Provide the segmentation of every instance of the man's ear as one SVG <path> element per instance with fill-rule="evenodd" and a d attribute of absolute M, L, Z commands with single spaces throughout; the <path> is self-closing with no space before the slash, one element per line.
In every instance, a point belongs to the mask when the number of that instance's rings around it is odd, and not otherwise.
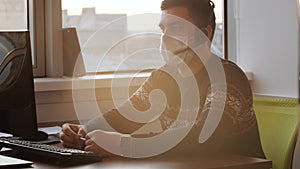
<path fill-rule="evenodd" d="M 214 33 L 213 27 L 211 25 L 207 25 L 206 27 L 208 39 L 211 41 L 212 41 Z"/>

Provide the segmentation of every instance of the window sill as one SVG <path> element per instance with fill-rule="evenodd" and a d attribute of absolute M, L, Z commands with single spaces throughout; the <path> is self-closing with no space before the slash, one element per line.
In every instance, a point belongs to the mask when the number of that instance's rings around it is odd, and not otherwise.
<path fill-rule="evenodd" d="M 129 81 L 127 80 L 132 80 L 131 86 L 138 86 L 142 84 L 146 79 L 146 78 L 150 76 L 150 73 L 141 73 L 137 74 L 129 73 L 125 73 L 123 74 L 118 74 L 117 77 L 113 74 L 90 75 L 74 78 L 69 77 L 53 78 L 35 78 L 34 80 L 35 92 L 55 91 L 66 90 L 72 90 L 72 85 L 73 81 L 76 81 L 80 83 L 80 89 L 89 89 L 91 85 L 95 81 L 97 81 L 95 88 L 106 88 L 111 87 L 112 80 L 117 78 L 120 80 Z M 127 83 L 120 83 L 119 82 L 118 87 L 128 87 L 124 85 Z"/>

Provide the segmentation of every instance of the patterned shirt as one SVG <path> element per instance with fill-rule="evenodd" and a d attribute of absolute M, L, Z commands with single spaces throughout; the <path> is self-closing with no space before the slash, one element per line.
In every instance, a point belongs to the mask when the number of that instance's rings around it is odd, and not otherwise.
<path fill-rule="evenodd" d="M 193 154 L 216 151 L 222 151 L 260 157 L 265 157 L 261 147 L 256 119 L 252 104 L 252 92 L 247 78 L 241 69 L 236 65 L 229 61 L 221 59 L 221 62 L 224 69 L 226 80 L 226 88 L 227 92 L 224 92 L 224 85 L 214 84 L 210 82 L 207 70 L 204 68 L 193 76 L 196 80 L 200 99 L 199 107 L 198 107 L 196 119 L 190 120 L 188 116 L 182 119 L 177 120 L 181 107 L 182 99 L 186 99 L 181 95 L 179 86 L 174 78 L 163 70 L 169 68 L 165 66 L 160 69 L 153 71 L 151 75 L 129 99 L 130 104 L 136 109 L 142 112 L 149 110 L 151 106 L 151 102 L 149 98 L 153 90 L 158 89 L 164 93 L 167 101 L 165 109 L 161 115 L 147 124 L 131 121 L 122 116 L 116 108 L 104 114 L 106 121 L 117 131 L 121 133 L 131 134 L 143 137 L 149 137 L 162 132 L 171 127 L 184 127 L 192 124 L 191 131 L 177 146 L 168 152 L 170 154 Z M 223 112 L 222 117 L 215 131 L 209 139 L 205 142 L 200 144 L 198 140 L 199 135 L 205 123 L 208 114 L 216 111 L 209 111 L 215 109 Z M 223 107 L 218 105 L 212 106 L 212 101 L 220 101 L 221 96 L 225 96 L 225 102 Z M 195 92 L 192 88 L 186 92 Z M 95 121 L 87 124 L 87 127 L 94 123 Z"/>

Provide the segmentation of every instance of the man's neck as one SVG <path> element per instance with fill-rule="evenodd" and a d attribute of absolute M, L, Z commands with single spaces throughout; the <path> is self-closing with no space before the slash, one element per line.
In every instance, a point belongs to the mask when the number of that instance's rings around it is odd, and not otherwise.
<path fill-rule="evenodd" d="M 205 69 L 205 63 L 207 63 L 209 59 L 210 59 L 212 54 L 209 49 L 205 49 L 207 50 L 204 50 L 200 52 L 198 52 L 202 55 L 199 57 L 194 57 L 191 62 L 190 61 L 189 67 L 193 74 L 195 74 L 202 70 L 204 67 Z M 210 51 L 207 51 L 208 50 Z"/>

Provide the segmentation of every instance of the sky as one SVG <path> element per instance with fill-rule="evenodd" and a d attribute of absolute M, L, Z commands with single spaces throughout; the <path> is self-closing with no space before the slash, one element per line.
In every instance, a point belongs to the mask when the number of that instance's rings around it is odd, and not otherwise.
<path fill-rule="evenodd" d="M 68 9 L 68 14 L 71 15 L 80 15 L 82 7 L 96 7 L 96 13 L 126 13 L 127 15 L 131 15 L 145 13 L 161 13 L 160 9 L 160 5 L 162 0 L 62 0 L 62 9 Z M 215 11 L 217 16 L 217 22 L 221 22 L 222 18 L 220 13 L 216 11 L 221 11 L 222 4 L 222 0 L 213 0 L 214 4 L 215 2 L 216 7 Z"/>
<path fill-rule="evenodd" d="M 160 13 L 160 6 L 161 0 L 62 0 L 62 9 L 68 9 L 69 16 L 70 15 L 79 15 L 81 12 L 81 8 L 84 7 L 96 7 L 96 13 L 126 13 L 129 15 L 143 13 Z"/>

